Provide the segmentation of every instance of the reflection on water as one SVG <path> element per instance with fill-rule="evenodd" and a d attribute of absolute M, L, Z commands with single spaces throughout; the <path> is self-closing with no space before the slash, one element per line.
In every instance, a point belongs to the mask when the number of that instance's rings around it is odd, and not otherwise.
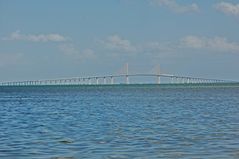
<path fill-rule="evenodd" d="M 239 88 L 228 87 L 212 88 L 179 88 L 173 87 L 169 88 L 149 86 L 145 86 L 121 87 L 33 87 L 11 88 L 0 88 L 0 158 L 41 158 L 62 159 L 91 158 L 239 158 Z"/>

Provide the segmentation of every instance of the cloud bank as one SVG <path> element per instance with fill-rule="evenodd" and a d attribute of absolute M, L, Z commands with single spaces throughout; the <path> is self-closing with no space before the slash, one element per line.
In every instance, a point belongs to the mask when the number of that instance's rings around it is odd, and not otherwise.
<path fill-rule="evenodd" d="M 14 40 L 23 41 L 40 42 L 50 42 L 48 41 L 55 42 L 60 42 L 65 41 L 68 39 L 63 36 L 59 34 L 23 34 L 19 32 L 21 31 L 16 31 L 12 33 L 7 37 L 3 38 L 3 40 Z"/>
<path fill-rule="evenodd" d="M 234 4 L 226 2 L 221 2 L 215 5 L 216 9 L 228 15 L 230 15 L 239 16 L 239 2 L 238 4 Z"/>
<path fill-rule="evenodd" d="M 227 38 L 223 37 L 204 37 L 189 35 L 175 41 L 168 42 L 162 41 L 152 41 L 145 42 L 142 44 L 138 44 L 132 45 L 129 40 L 125 39 L 121 39 L 118 35 L 108 36 L 108 40 L 104 41 L 103 45 L 104 45 L 106 49 L 115 50 L 119 50 L 122 52 L 134 51 L 135 56 L 136 55 L 140 53 L 171 53 L 175 53 L 183 49 L 189 49 L 192 51 L 196 49 L 198 50 L 202 49 L 207 50 L 211 52 L 220 52 L 229 53 L 227 52 L 235 53 L 239 53 L 239 43 L 230 41 Z"/>
<path fill-rule="evenodd" d="M 195 3 L 194 3 L 187 5 L 183 5 L 179 4 L 174 0 L 151 0 L 151 3 L 156 5 L 160 7 L 164 7 L 163 6 L 168 8 L 173 11 L 177 13 L 193 12 L 198 12 L 200 10 L 198 5 Z"/>
<path fill-rule="evenodd" d="M 239 52 L 239 43 L 231 42 L 226 39 L 227 38 L 221 37 L 216 37 L 210 38 L 206 37 L 188 36 L 186 36 L 180 40 L 181 44 L 182 47 L 186 48 L 203 49 L 208 49 L 223 52 L 221 51 L 228 52 Z"/>
<path fill-rule="evenodd" d="M 105 39 L 107 40 L 103 40 L 101 41 L 103 44 L 107 49 L 116 50 L 128 52 L 132 52 L 136 51 L 136 48 L 132 45 L 130 41 L 126 39 L 124 39 L 117 35 L 113 35 L 109 36 Z"/>

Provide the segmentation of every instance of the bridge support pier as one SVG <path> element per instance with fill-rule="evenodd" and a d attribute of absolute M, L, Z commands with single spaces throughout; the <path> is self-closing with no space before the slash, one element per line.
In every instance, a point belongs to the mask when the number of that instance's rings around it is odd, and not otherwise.
<path fill-rule="evenodd" d="M 129 84 L 129 77 L 130 76 L 126 75 L 126 84 Z"/>
<path fill-rule="evenodd" d="M 157 84 L 160 84 L 160 76 L 158 74 L 157 79 Z"/>
<path fill-rule="evenodd" d="M 88 78 L 88 84 L 91 85 L 91 78 Z"/>
<path fill-rule="evenodd" d="M 115 78 L 111 77 L 111 82 L 112 86 L 114 83 L 114 79 Z"/>
<path fill-rule="evenodd" d="M 174 82 L 174 77 L 170 77 L 171 82 L 170 80 L 171 84 L 175 83 Z"/>
<path fill-rule="evenodd" d="M 106 77 L 103 77 L 104 85 L 106 85 Z"/>
<path fill-rule="evenodd" d="M 98 86 L 99 82 L 99 78 L 96 78 L 96 83 Z"/>

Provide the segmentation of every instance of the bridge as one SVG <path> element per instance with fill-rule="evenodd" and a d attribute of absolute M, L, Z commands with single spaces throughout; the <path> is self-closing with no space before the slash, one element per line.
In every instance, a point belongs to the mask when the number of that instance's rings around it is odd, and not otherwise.
<path fill-rule="evenodd" d="M 216 79 L 212 79 L 196 77 L 183 76 L 167 74 L 163 74 L 158 71 L 157 73 L 141 73 L 129 74 L 128 68 L 128 64 L 126 64 L 126 72 L 121 74 L 112 75 L 96 76 L 77 77 L 65 78 L 54 79 L 38 80 L 14 81 L 10 82 L 2 82 L 1 81 L 0 86 L 33 86 L 54 85 L 106 85 L 125 84 L 137 84 L 133 82 L 131 83 L 130 80 L 132 78 L 140 78 L 145 77 L 154 79 L 154 82 L 150 84 L 160 84 L 165 83 L 176 84 L 204 84 L 225 83 L 239 83 L 234 81 Z M 121 79 L 121 83 L 117 82 L 118 79 Z M 164 78 L 163 82 L 160 80 Z"/>

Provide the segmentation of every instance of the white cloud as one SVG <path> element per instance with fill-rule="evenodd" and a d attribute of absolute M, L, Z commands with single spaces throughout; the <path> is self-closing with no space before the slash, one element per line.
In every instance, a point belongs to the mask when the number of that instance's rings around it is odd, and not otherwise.
<path fill-rule="evenodd" d="M 239 2 L 238 4 L 234 4 L 226 2 L 221 2 L 215 5 L 216 9 L 226 14 L 231 15 L 239 16 Z"/>
<path fill-rule="evenodd" d="M 187 5 L 183 5 L 179 4 L 174 0 L 150 0 L 152 4 L 154 4 L 160 7 L 164 6 L 175 12 L 179 13 L 192 12 L 198 12 L 200 10 L 197 4 L 195 3 L 194 3 Z"/>
<path fill-rule="evenodd" d="M 231 42 L 226 39 L 227 38 L 219 37 L 209 38 L 205 37 L 189 36 L 185 37 L 180 40 L 180 46 L 183 47 L 187 48 L 202 49 L 208 49 L 223 52 L 239 52 L 239 43 Z"/>
<path fill-rule="evenodd" d="M 144 47 L 143 50 L 155 51 L 162 52 L 171 52 L 175 50 L 175 44 L 174 44 L 171 42 L 151 42 L 147 43 Z"/>
<path fill-rule="evenodd" d="M 104 45 L 105 47 L 109 49 L 122 51 L 129 52 L 133 52 L 137 50 L 136 47 L 133 46 L 129 40 L 124 39 L 117 35 L 113 35 L 108 37 L 107 38 L 107 39 L 103 41 L 101 41 Z"/>
<path fill-rule="evenodd" d="M 206 49 L 210 52 L 216 51 L 219 52 L 231 52 L 235 53 L 235 52 L 239 53 L 239 43 L 230 41 L 227 38 L 223 37 L 202 37 L 194 36 L 190 35 L 177 40 L 173 42 L 173 41 L 168 42 L 162 41 L 146 42 L 142 44 L 137 44 L 133 46 L 130 42 L 129 40 L 123 39 L 118 36 L 119 35 L 115 35 L 113 36 L 109 36 L 106 41 L 103 41 L 104 46 L 108 49 L 114 49 L 124 51 L 133 51 L 134 55 L 145 54 L 158 54 L 162 55 L 167 54 L 172 54 L 183 49 Z"/>
<path fill-rule="evenodd" d="M 206 44 L 207 46 L 207 42 L 208 40 L 204 38 L 200 38 L 195 36 L 187 36 L 181 39 L 181 43 L 183 47 L 196 48 L 203 48 L 207 47 Z"/>
<path fill-rule="evenodd" d="M 80 49 L 75 47 L 74 45 L 70 43 L 71 44 L 63 44 L 58 46 L 59 50 L 63 52 L 63 54 L 69 57 L 74 58 L 78 60 L 78 59 L 82 60 L 87 59 L 92 59 L 96 58 L 95 52 L 91 49 L 86 49 L 80 50 Z"/>
<path fill-rule="evenodd" d="M 7 37 L 3 38 L 3 40 L 15 40 L 24 41 L 41 42 L 46 42 L 50 41 L 55 42 L 60 42 L 65 41 L 68 39 L 63 36 L 59 34 L 21 34 L 20 31 L 16 31 L 12 33 Z"/>

